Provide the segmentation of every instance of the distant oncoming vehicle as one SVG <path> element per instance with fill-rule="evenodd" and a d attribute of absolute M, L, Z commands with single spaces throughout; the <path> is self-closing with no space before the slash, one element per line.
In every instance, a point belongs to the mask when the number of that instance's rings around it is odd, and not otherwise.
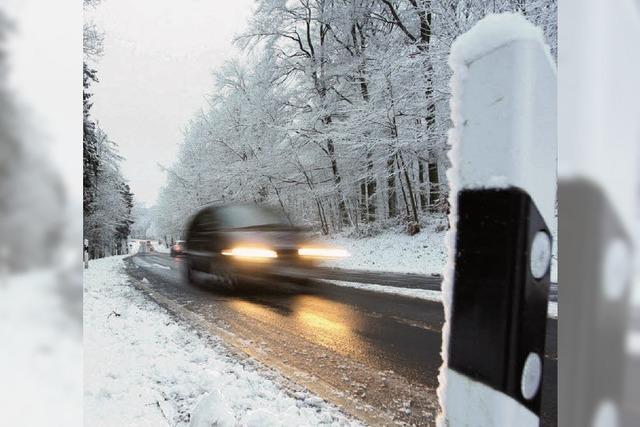
<path fill-rule="evenodd" d="M 303 229 L 293 226 L 282 212 L 258 205 L 237 205 L 235 206 L 213 206 L 205 207 L 194 216 L 187 230 L 185 267 L 187 279 L 191 282 L 195 282 L 194 272 L 208 273 L 211 280 L 216 284 L 233 285 L 240 279 L 262 279 L 275 275 L 280 275 L 288 267 L 312 266 L 319 259 L 349 256 L 347 252 L 341 249 L 314 244 Z"/>
<path fill-rule="evenodd" d="M 174 257 L 180 255 L 182 255 L 184 252 L 185 241 L 183 240 L 178 240 L 171 246 L 170 251 L 170 256 Z"/>

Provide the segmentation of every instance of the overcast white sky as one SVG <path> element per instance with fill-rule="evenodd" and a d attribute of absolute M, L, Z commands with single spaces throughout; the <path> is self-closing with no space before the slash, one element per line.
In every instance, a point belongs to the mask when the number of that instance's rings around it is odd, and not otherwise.
<path fill-rule="evenodd" d="M 105 0 L 90 15 L 105 33 L 104 55 L 96 65 L 101 83 L 93 86 L 94 96 L 93 115 L 100 125 L 119 146 L 122 154 L 126 159 L 122 169 L 129 181 L 137 201 L 153 205 L 166 177 L 157 164 L 168 165 L 172 163 L 185 126 L 190 118 L 205 105 L 205 96 L 210 93 L 212 86 L 212 71 L 237 54 L 238 50 L 232 46 L 233 36 L 243 30 L 253 8 L 253 0 Z"/>

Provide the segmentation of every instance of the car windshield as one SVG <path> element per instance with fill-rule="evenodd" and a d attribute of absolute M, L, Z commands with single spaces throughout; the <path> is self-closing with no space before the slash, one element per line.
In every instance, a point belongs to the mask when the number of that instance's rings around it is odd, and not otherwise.
<path fill-rule="evenodd" d="M 232 228 L 241 228 L 280 227 L 290 227 L 291 225 L 285 216 L 279 212 L 268 208 L 256 206 L 231 206 L 220 208 L 219 213 L 221 219 L 225 227 Z"/>

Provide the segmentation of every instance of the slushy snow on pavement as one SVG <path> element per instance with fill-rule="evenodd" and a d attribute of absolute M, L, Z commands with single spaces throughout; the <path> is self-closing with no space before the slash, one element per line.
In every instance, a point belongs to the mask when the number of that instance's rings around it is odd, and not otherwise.
<path fill-rule="evenodd" d="M 232 355 L 216 337 L 203 337 L 188 325 L 174 318 L 162 308 L 148 299 L 132 285 L 123 270 L 123 257 L 112 257 L 93 261 L 84 276 L 85 291 L 84 310 L 85 424 L 94 426 L 161 425 L 202 427 L 207 426 L 230 426 L 359 425 L 316 396 L 303 392 L 291 396 L 255 364 Z"/>

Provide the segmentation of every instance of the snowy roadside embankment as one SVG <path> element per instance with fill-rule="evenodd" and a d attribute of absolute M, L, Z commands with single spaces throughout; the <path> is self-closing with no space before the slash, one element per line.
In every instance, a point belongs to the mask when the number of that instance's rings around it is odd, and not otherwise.
<path fill-rule="evenodd" d="M 352 256 L 346 258 L 327 262 L 326 265 L 342 268 L 348 268 L 375 271 L 386 271 L 425 274 L 443 274 L 447 260 L 447 255 L 444 241 L 445 231 L 436 231 L 433 226 L 428 226 L 416 235 L 412 236 L 396 232 L 386 232 L 376 236 L 363 238 L 352 238 L 339 235 L 331 239 L 332 243 L 348 250 Z M 370 291 L 387 293 L 438 302 L 442 302 L 442 293 L 438 291 L 346 282 L 332 281 L 336 284 Z M 548 312 L 550 318 L 557 318 L 558 314 L 557 302 L 550 302 Z"/>
<path fill-rule="evenodd" d="M 85 424 L 98 426 L 131 425 L 211 426 L 318 425 L 352 425 L 357 424 L 317 397 L 306 393 L 296 393 L 296 398 L 287 395 L 280 386 L 260 373 L 251 363 L 234 357 L 214 338 L 203 338 L 187 325 L 174 319 L 162 308 L 149 300 L 131 285 L 123 270 L 123 257 L 112 257 L 93 261 L 84 276 L 85 289 L 84 310 Z"/>
<path fill-rule="evenodd" d="M 444 243 L 444 231 L 436 231 L 431 227 L 427 227 L 422 231 L 414 236 L 410 236 L 405 233 L 396 231 L 388 231 L 376 236 L 364 238 L 352 238 L 339 235 L 331 239 L 332 243 L 348 250 L 352 256 L 346 258 L 332 261 L 326 265 L 344 268 L 349 268 L 376 271 L 384 271 L 427 274 L 435 273 L 440 274 L 444 271 L 447 256 Z"/>

